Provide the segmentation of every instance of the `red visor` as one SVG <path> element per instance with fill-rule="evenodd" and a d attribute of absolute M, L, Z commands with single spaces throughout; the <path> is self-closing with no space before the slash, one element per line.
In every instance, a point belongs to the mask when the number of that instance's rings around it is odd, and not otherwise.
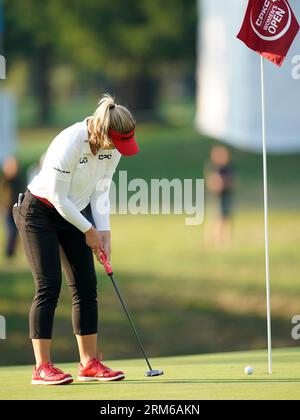
<path fill-rule="evenodd" d="M 113 142 L 116 148 L 122 155 L 127 156 L 131 156 L 136 155 L 139 151 L 139 147 L 135 140 L 134 136 L 135 134 L 135 130 L 131 131 L 130 133 L 124 134 L 118 132 L 112 129 L 109 130 L 109 135 Z"/>

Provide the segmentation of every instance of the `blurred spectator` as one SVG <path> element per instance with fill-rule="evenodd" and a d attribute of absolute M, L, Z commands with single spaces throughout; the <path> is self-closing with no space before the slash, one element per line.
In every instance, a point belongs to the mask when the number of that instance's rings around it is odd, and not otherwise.
<path fill-rule="evenodd" d="M 12 213 L 12 209 L 13 205 L 17 202 L 18 198 L 18 194 L 23 191 L 22 179 L 21 179 L 19 162 L 15 157 L 11 156 L 5 159 L 2 164 L 2 175 L 0 181 L 0 198 L 1 208 L 3 212 L 5 217 L 6 229 L 6 234 L 5 255 L 9 258 L 15 255 L 16 246 L 17 240 L 17 229 L 14 222 Z"/>
<path fill-rule="evenodd" d="M 231 161 L 230 151 L 225 146 L 214 146 L 211 151 L 210 161 L 206 173 L 206 184 L 208 189 L 214 196 L 217 200 L 219 211 L 219 216 L 214 228 L 213 239 L 219 244 L 230 244 L 232 237 L 232 228 L 231 223 L 233 208 L 233 196 L 235 188 L 235 173 Z"/>

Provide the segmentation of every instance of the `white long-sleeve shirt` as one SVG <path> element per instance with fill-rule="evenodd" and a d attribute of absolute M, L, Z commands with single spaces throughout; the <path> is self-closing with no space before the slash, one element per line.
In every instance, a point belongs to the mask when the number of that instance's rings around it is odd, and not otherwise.
<path fill-rule="evenodd" d="M 90 203 L 97 230 L 105 231 L 110 230 L 109 192 L 112 179 L 121 157 L 120 153 L 116 150 L 106 150 L 100 149 L 96 156 L 92 154 L 88 140 L 87 119 L 62 131 L 53 141 L 48 149 L 41 171 L 28 186 L 28 189 L 33 195 L 47 199 L 65 219 L 85 233 L 93 226 L 80 212 Z"/>

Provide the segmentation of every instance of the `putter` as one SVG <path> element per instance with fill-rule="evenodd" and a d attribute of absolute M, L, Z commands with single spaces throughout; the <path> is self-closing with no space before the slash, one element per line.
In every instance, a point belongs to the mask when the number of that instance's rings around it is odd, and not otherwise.
<path fill-rule="evenodd" d="M 107 259 L 106 255 L 103 253 L 101 253 L 101 259 L 105 270 L 107 274 L 110 278 L 121 303 L 128 319 L 130 323 L 135 336 L 139 344 L 141 350 L 148 366 L 149 370 L 145 372 L 145 376 L 150 377 L 162 376 L 165 373 L 161 370 L 153 370 L 145 351 L 136 329 L 132 319 L 124 301 L 121 295 L 119 288 L 115 279 L 114 276 L 113 270 Z"/>

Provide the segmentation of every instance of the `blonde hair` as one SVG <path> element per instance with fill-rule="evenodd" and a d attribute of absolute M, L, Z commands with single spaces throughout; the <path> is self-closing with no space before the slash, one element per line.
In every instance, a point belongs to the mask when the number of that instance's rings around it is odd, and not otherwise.
<path fill-rule="evenodd" d="M 90 135 L 89 143 L 97 147 L 101 147 L 103 149 L 111 149 L 115 147 L 109 135 L 109 130 L 112 129 L 122 134 L 126 134 L 134 130 L 136 126 L 136 122 L 133 116 L 129 110 L 123 106 L 116 104 L 114 99 L 110 94 L 105 94 L 98 103 L 98 107 L 93 116 L 88 119 L 88 127 Z"/>

